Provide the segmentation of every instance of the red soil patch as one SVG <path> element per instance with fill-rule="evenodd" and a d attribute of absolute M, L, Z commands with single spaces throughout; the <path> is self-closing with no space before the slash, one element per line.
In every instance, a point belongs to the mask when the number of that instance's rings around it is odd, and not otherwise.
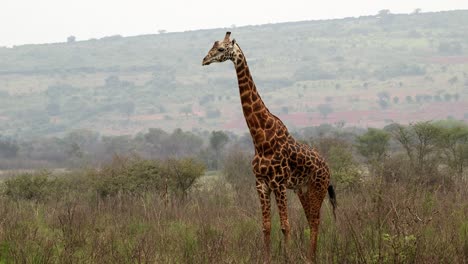
<path fill-rule="evenodd" d="M 463 64 L 468 63 L 468 56 L 446 56 L 442 57 L 433 57 L 428 59 L 429 62 L 443 64 Z"/>
<path fill-rule="evenodd" d="M 157 114 L 153 115 L 136 115 L 131 117 L 132 120 L 139 121 L 150 121 L 157 120 L 161 120 L 165 117 L 161 114 Z"/>
<path fill-rule="evenodd" d="M 450 116 L 461 121 L 465 118 L 465 113 L 468 113 L 468 102 L 433 102 L 415 111 L 389 110 L 384 111 L 376 110 L 343 111 L 331 113 L 325 118 L 317 112 L 308 113 L 304 112 L 299 112 L 282 115 L 278 117 L 286 123 L 299 127 L 317 126 L 324 123 L 333 124 L 338 122 L 345 121 L 347 125 L 352 126 L 369 127 L 367 126 L 377 127 L 381 127 L 387 124 L 391 121 L 405 124 L 405 123 L 429 120 L 434 120 L 445 119 Z M 247 131 L 245 120 L 241 117 L 224 124 L 224 129 L 244 130 Z"/>

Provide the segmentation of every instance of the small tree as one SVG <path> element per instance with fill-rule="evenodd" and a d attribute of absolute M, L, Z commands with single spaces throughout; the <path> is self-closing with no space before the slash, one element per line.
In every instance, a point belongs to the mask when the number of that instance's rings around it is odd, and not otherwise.
<path fill-rule="evenodd" d="M 458 82 L 458 77 L 456 76 L 454 76 L 448 80 L 448 83 L 451 85 L 453 85 Z"/>
<path fill-rule="evenodd" d="M 249 191 L 253 188 L 255 180 L 252 169 L 251 162 L 252 157 L 248 153 L 244 152 L 238 147 L 235 147 L 229 150 L 228 150 L 223 162 L 223 173 L 225 177 L 227 182 L 231 184 L 231 185 L 238 194 L 246 194 L 245 190 Z"/>
<path fill-rule="evenodd" d="M 378 98 L 377 102 L 382 109 L 387 109 L 390 105 L 390 94 L 388 92 L 384 91 L 377 93 L 377 95 Z"/>
<path fill-rule="evenodd" d="M 212 159 L 214 163 L 214 168 L 217 169 L 219 168 L 219 162 L 221 157 L 221 153 L 224 146 L 228 143 L 229 139 L 228 135 L 222 131 L 214 131 L 211 133 L 210 140 L 210 146 L 214 151 L 215 157 Z"/>
<path fill-rule="evenodd" d="M 379 99 L 379 100 L 383 100 L 388 101 L 390 100 L 390 94 L 388 92 L 384 91 L 380 92 L 377 95 Z"/>
<path fill-rule="evenodd" d="M 140 140 L 145 149 L 147 150 L 151 158 L 154 158 L 162 156 L 160 155 L 164 155 L 168 152 L 166 151 L 164 142 L 168 142 L 167 141 L 169 137 L 169 134 L 163 130 L 159 128 L 150 128 L 147 133 L 143 134 L 140 136 Z"/>
<path fill-rule="evenodd" d="M 18 143 L 14 141 L 9 139 L 4 139 L 0 138 L 0 158 L 14 158 L 17 156 L 19 149 Z"/>
<path fill-rule="evenodd" d="M 412 14 L 415 15 L 420 14 L 422 10 L 421 8 L 417 8 L 413 10 Z"/>
<path fill-rule="evenodd" d="M 408 95 L 408 96 L 405 97 L 406 102 L 408 103 L 412 103 L 413 101 L 412 97 Z"/>
<path fill-rule="evenodd" d="M 386 131 L 378 129 L 373 128 L 369 128 L 367 132 L 362 135 L 357 137 L 356 141 L 358 142 L 356 146 L 359 153 L 364 156 L 374 169 L 377 164 L 381 164 L 388 150 L 390 135 Z"/>
<path fill-rule="evenodd" d="M 186 106 L 181 107 L 180 112 L 185 114 L 187 116 L 193 112 L 192 105 L 190 104 L 188 105 L 184 105 Z"/>
<path fill-rule="evenodd" d="M 191 132 L 185 132 L 178 128 L 173 131 L 173 133 L 162 143 L 163 147 L 166 151 L 166 156 L 188 157 L 199 153 L 199 151 L 203 144 L 203 139 Z"/>
<path fill-rule="evenodd" d="M 360 176 L 358 164 L 353 157 L 351 150 L 345 146 L 339 145 L 330 147 L 328 162 L 329 160 L 330 167 L 332 174 L 332 178 L 342 185 L 347 187 L 351 187 L 355 184 L 359 182 Z"/>
<path fill-rule="evenodd" d="M 211 133 L 210 140 L 210 145 L 218 154 L 222 148 L 228 143 L 229 139 L 228 135 L 222 131 L 214 131 Z"/>
<path fill-rule="evenodd" d="M 392 133 L 393 137 L 399 142 L 404 149 L 412 165 L 414 163 L 413 152 L 413 136 L 410 129 L 402 125 L 398 124 L 392 124 L 387 128 L 390 133 Z"/>
<path fill-rule="evenodd" d="M 318 107 L 319 112 L 320 112 L 323 117 L 324 118 L 326 119 L 329 114 L 333 112 L 333 108 L 328 104 L 320 104 Z"/>
<path fill-rule="evenodd" d="M 134 102 L 132 101 L 126 101 L 128 102 L 121 103 L 119 109 L 119 111 L 127 116 L 127 120 L 129 120 L 131 115 L 134 114 L 136 107 Z"/>
<path fill-rule="evenodd" d="M 441 133 L 441 128 L 430 122 L 417 122 L 419 123 L 412 124 L 406 127 L 401 125 L 396 124 L 391 126 L 390 131 L 395 139 L 402 145 L 410 161 L 411 166 L 417 174 L 422 174 L 426 172 L 428 168 L 436 168 L 437 164 L 431 160 L 433 155 L 436 152 Z"/>
<path fill-rule="evenodd" d="M 67 43 L 72 43 L 76 41 L 76 37 L 72 35 L 68 37 L 67 38 Z"/>
<path fill-rule="evenodd" d="M 360 176 L 359 167 L 353 155 L 351 145 L 342 139 L 333 136 L 329 137 L 320 136 L 316 138 L 310 138 L 306 144 L 316 147 L 320 153 L 328 162 L 332 175 L 332 179 L 342 185 L 348 187 L 350 187 L 360 180 Z"/>
<path fill-rule="evenodd" d="M 382 110 L 384 110 L 388 108 L 390 106 L 389 101 L 385 100 L 380 100 L 382 99 L 378 100 L 378 103 Z"/>
<path fill-rule="evenodd" d="M 442 128 L 440 139 L 439 143 L 447 163 L 458 175 L 462 175 L 465 167 L 468 163 L 468 126 L 460 124 L 452 127 L 446 128 Z"/>
<path fill-rule="evenodd" d="M 166 171 L 171 188 L 173 188 L 175 193 L 182 199 L 180 200 L 185 200 L 188 194 L 188 191 L 194 186 L 196 182 L 204 173 L 205 167 L 200 161 L 195 160 L 191 158 L 186 158 L 184 159 L 170 159 L 166 161 Z"/>
<path fill-rule="evenodd" d="M 390 10 L 388 9 L 383 9 L 379 11 L 378 14 L 381 18 L 382 17 L 386 16 L 390 14 Z"/>
<path fill-rule="evenodd" d="M 417 156 L 417 167 L 423 172 L 428 167 L 430 154 L 437 150 L 437 145 L 439 138 L 441 134 L 441 130 L 439 126 L 437 126 L 430 122 L 419 122 L 411 126 L 413 127 L 414 133 L 416 137 L 416 144 L 415 144 Z M 433 162 L 431 165 L 435 165 Z"/>

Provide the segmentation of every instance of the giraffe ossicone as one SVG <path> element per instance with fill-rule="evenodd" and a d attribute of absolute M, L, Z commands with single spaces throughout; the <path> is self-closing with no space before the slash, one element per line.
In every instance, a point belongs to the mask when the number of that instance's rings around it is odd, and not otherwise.
<path fill-rule="evenodd" d="M 255 149 L 255 155 L 252 162 L 253 171 L 256 178 L 256 187 L 262 207 L 265 261 L 270 263 L 271 206 L 270 195 L 274 194 L 279 211 L 281 227 L 287 245 L 290 235 L 290 227 L 288 218 L 286 189 L 292 189 L 298 195 L 310 227 L 310 253 L 312 260 L 315 256 L 321 206 L 328 191 L 333 208 L 333 215 L 336 207 L 336 199 L 333 187 L 330 183 L 330 171 L 328 165 L 316 150 L 295 140 L 281 120 L 270 112 L 261 98 L 257 90 L 249 69 L 245 56 L 235 40 L 230 40 L 231 32 L 226 32 L 225 38 L 221 41 L 216 41 L 203 60 L 202 65 L 231 60 L 234 64 L 237 75 L 240 96 L 243 113 L 252 138 Z"/>

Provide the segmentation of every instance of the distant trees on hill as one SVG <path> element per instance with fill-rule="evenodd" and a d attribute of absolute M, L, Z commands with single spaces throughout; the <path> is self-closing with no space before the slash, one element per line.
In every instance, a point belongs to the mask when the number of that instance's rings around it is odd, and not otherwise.
<path fill-rule="evenodd" d="M 333 112 L 333 107 L 329 104 L 319 104 L 317 108 L 320 113 L 323 117 L 324 118 L 326 119 L 329 114 Z"/>
<path fill-rule="evenodd" d="M 16 158 L 19 150 L 20 149 L 19 145 L 15 141 L 11 139 L 5 138 L 0 137 L 0 157 L 3 158 Z"/>
<path fill-rule="evenodd" d="M 68 37 L 67 38 L 67 43 L 72 43 L 76 41 L 76 37 L 72 35 Z"/>
<path fill-rule="evenodd" d="M 457 41 L 453 41 L 449 42 L 448 41 L 444 41 L 440 43 L 438 47 L 438 52 L 443 55 L 459 55 L 463 53 L 463 47 L 461 43 Z"/>

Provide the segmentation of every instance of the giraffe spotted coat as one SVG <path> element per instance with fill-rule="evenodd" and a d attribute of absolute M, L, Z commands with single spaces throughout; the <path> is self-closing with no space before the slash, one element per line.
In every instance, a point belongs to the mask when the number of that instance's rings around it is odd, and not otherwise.
<path fill-rule="evenodd" d="M 223 41 L 216 41 L 203 60 L 202 65 L 208 65 L 214 62 L 222 62 L 230 59 L 234 64 L 237 76 L 240 96 L 243 113 L 255 147 L 255 155 L 252 162 L 253 171 L 256 177 L 256 187 L 262 208 L 265 262 L 270 262 L 271 206 L 270 201 L 271 193 L 274 194 L 279 211 L 282 232 L 287 245 L 290 237 L 290 227 L 288 218 L 286 189 L 293 189 L 299 197 L 311 230 L 310 235 L 311 244 L 310 256 L 313 260 L 315 255 L 321 206 L 328 191 L 334 210 L 336 205 L 334 189 L 330 184 L 330 171 L 326 163 L 319 153 L 307 145 L 298 142 L 291 136 L 286 127 L 280 119 L 271 113 L 265 105 L 258 92 L 252 77 L 244 54 L 235 40 L 230 41 L 230 32 L 227 32 Z"/>

